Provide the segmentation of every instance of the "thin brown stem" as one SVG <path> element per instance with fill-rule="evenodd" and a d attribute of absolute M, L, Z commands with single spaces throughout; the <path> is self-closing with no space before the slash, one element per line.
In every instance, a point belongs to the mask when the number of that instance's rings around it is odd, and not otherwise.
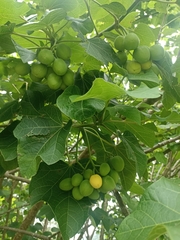
<path fill-rule="evenodd" d="M 38 234 L 28 231 L 20 229 L 10 227 L 4 226 L 0 226 L 0 229 L 9 230 L 7 231 L 17 232 L 21 234 L 21 235 L 25 235 L 24 234 L 29 236 L 34 237 L 38 239 L 49 240 L 49 237 Z"/>
<path fill-rule="evenodd" d="M 180 135 L 177 136 L 173 138 L 168 139 L 157 144 L 152 147 L 152 148 L 145 150 L 145 153 L 150 153 L 154 151 L 154 150 L 162 147 L 170 143 L 175 142 L 175 141 L 180 139 Z"/>
<path fill-rule="evenodd" d="M 31 181 L 22 177 L 15 176 L 11 174 L 10 175 L 7 171 L 4 175 L 4 177 L 12 179 L 18 181 L 24 182 L 29 184 L 30 182 Z"/>

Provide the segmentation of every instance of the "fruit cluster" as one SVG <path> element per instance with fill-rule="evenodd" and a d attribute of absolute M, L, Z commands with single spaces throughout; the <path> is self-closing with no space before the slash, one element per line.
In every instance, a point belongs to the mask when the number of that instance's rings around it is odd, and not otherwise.
<path fill-rule="evenodd" d="M 66 44 L 60 43 L 56 46 L 56 47 L 55 51 L 50 50 L 45 48 L 40 50 L 37 54 L 36 59 L 31 65 L 27 63 L 23 63 L 20 59 L 15 61 L 14 68 L 15 71 L 18 75 L 23 76 L 29 74 L 32 81 L 37 82 L 41 82 L 43 79 L 43 83 L 47 84 L 51 89 L 55 90 L 59 89 L 64 90 L 65 88 L 74 84 L 74 72 L 70 69 L 68 65 L 71 55 L 71 50 Z"/>
<path fill-rule="evenodd" d="M 140 40 L 138 36 L 134 33 L 129 33 L 125 36 L 121 36 L 121 35 L 117 36 L 115 40 L 114 41 L 114 48 L 118 50 L 117 55 L 120 60 L 121 65 L 125 67 L 129 74 L 137 74 L 143 71 L 145 71 L 151 68 L 155 73 L 157 73 L 157 69 L 156 62 L 161 61 L 164 57 L 165 53 L 164 49 L 160 44 L 156 44 L 149 47 L 145 45 L 140 45 Z M 128 53 L 130 53 L 129 55 L 132 59 L 128 59 Z"/>
<path fill-rule="evenodd" d="M 82 173 L 76 173 L 71 177 L 65 178 L 59 182 L 59 188 L 64 191 L 71 191 L 72 193 L 73 198 L 77 200 L 80 200 L 85 197 L 88 197 L 93 200 L 98 200 L 100 196 L 100 192 L 103 193 L 114 190 L 119 180 L 119 172 L 123 170 L 124 168 L 124 160 L 119 156 L 114 156 L 107 162 L 109 163 L 103 163 L 94 169 L 89 168 L 85 169 Z"/>

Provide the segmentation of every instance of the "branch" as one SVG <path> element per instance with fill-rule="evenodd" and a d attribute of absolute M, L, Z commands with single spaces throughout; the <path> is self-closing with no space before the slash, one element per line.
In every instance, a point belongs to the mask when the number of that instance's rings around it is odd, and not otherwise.
<path fill-rule="evenodd" d="M 122 214 L 126 217 L 130 214 L 129 213 L 124 203 L 123 202 L 123 201 L 118 191 L 116 190 L 114 190 L 114 196 L 115 196 L 121 210 Z"/>
<path fill-rule="evenodd" d="M 42 206 L 43 206 L 44 202 L 42 201 L 39 202 L 32 206 L 32 207 L 29 211 L 27 215 L 23 221 L 20 227 L 20 230 L 23 230 L 23 231 L 26 230 L 33 221 L 35 218 L 37 213 Z M 13 239 L 14 240 L 21 240 L 24 234 L 22 231 L 21 232 L 19 231 L 18 230 Z M 41 239 L 43 239 L 42 237 Z M 46 239 L 48 239 L 47 237 Z"/>
<path fill-rule="evenodd" d="M 149 153 L 154 151 L 155 149 L 160 148 L 172 142 L 176 142 L 175 141 L 180 139 L 180 135 L 179 135 L 175 137 L 164 141 L 157 144 L 152 147 L 152 148 L 145 150 L 145 153 Z"/>
<path fill-rule="evenodd" d="M 15 208 L 11 208 L 11 209 L 4 212 L 0 213 L 0 216 L 7 214 L 9 212 L 14 212 L 14 211 L 19 209 L 23 207 L 29 206 L 29 203 L 25 203 L 27 204 L 24 204 L 20 206 Z"/>
<path fill-rule="evenodd" d="M 29 184 L 30 182 L 30 180 L 20 177 L 16 176 L 13 175 L 8 173 L 7 171 L 4 175 L 4 177 L 5 177 L 18 181 L 25 182 Z"/>
<path fill-rule="evenodd" d="M 27 235 L 34 237 L 38 239 L 49 240 L 49 237 L 38 234 L 32 232 L 19 229 L 5 226 L 0 226 L 0 229 L 2 229 L 6 230 L 20 233 L 22 235 L 26 234 Z"/>

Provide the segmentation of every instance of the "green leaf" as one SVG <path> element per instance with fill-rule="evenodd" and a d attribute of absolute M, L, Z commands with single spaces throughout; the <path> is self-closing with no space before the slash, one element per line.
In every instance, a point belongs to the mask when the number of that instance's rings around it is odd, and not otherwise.
<path fill-rule="evenodd" d="M 134 31 L 138 36 L 140 40 L 140 44 L 143 45 L 149 46 L 155 41 L 155 37 L 152 30 L 151 29 L 147 24 L 143 23 L 139 23 L 135 29 L 135 31 Z M 144 34 L 145 33 L 147 34 Z"/>
<path fill-rule="evenodd" d="M 44 106 L 44 97 L 41 92 L 37 91 L 27 90 L 24 95 L 21 101 L 21 105 L 22 111 L 23 116 L 37 116 L 41 113 L 37 112 Z M 33 85 L 32 83 L 31 88 Z M 39 85 L 42 86 L 42 85 L 43 84 Z"/>
<path fill-rule="evenodd" d="M 87 99 L 77 102 L 72 102 L 69 96 L 81 94 L 80 93 L 79 88 L 75 86 L 71 86 L 66 89 L 65 90 L 57 99 L 57 105 L 62 112 L 69 117 L 76 120 L 83 121 L 88 118 L 92 117 L 96 112 L 99 112 L 104 109 L 105 105 L 104 101 L 97 99 Z"/>
<path fill-rule="evenodd" d="M 176 123 L 180 123 L 180 114 L 178 112 L 174 111 L 173 111 L 166 117 L 162 117 L 156 116 L 158 120 L 164 122 L 164 121 L 175 124 Z"/>
<path fill-rule="evenodd" d="M 169 224 L 175 226 L 176 224 L 180 224 L 180 193 L 179 182 L 176 182 L 170 179 L 165 179 L 164 177 L 154 183 L 149 187 L 145 191 L 136 210 L 123 220 L 116 234 L 116 239 L 126 240 L 130 240 L 132 239 L 137 240 L 152 239 L 149 237 L 153 229 L 154 228 L 160 225 L 168 226 Z"/>
<path fill-rule="evenodd" d="M 151 147 L 154 145 L 155 141 L 155 136 L 154 131 L 150 129 L 144 125 L 140 125 L 135 122 L 131 121 L 127 119 L 124 121 L 118 118 L 112 118 L 112 119 L 104 121 L 103 124 L 114 131 L 118 130 L 117 129 L 124 132 L 125 131 L 127 130 L 131 132 L 141 141 L 150 147 Z M 150 136 L 152 137 L 149 137 Z"/>
<path fill-rule="evenodd" d="M 1 0 L 0 15 L 1 16 L 0 20 L 0 24 L 5 24 L 6 22 L 10 22 L 18 24 L 19 23 L 25 22 L 21 16 L 25 16 L 24 15 L 29 9 L 28 4 L 27 4 L 23 2 L 19 3 L 15 1 L 9 0 Z"/>
<path fill-rule="evenodd" d="M 13 42 L 10 35 L 0 35 L 0 46 L 5 52 L 5 53 L 9 54 L 15 52 L 16 50 L 14 46 Z"/>
<path fill-rule="evenodd" d="M 180 224 L 175 225 L 171 224 L 167 226 L 166 227 L 167 233 L 170 238 L 171 239 L 175 240 L 179 240 L 179 230 Z"/>
<path fill-rule="evenodd" d="M 81 172 L 83 168 L 80 168 L 78 164 L 74 164 L 71 167 L 63 161 L 59 161 L 59 162 L 50 166 L 43 163 L 41 163 L 40 167 L 36 175 L 32 179 L 29 190 L 31 198 L 30 200 L 32 204 L 42 200 L 46 201 L 51 207 L 55 215 L 60 228 L 61 233 L 64 240 L 68 240 L 76 234 L 80 229 L 83 225 L 88 216 L 90 202 L 86 197 L 79 201 L 76 201 L 72 196 L 71 191 L 66 192 L 59 189 L 59 185 L 60 181 L 66 177 L 70 177 L 76 172 Z"/>
<path fill-rule="evenodd" d="M 85 94 L 76 98 L 72 101 L 75 102 L 85 100 L 92 98 L 99 99 L 105 101 L 107 101 L 113 98 L 119 98 L 123 95 L 125 94 L 124 90 L 112 83 L 108 82 L 107 83 L 104 79 L 100 78 L 96 78 L 93 82 L 93 84 L 89 91 Z"/>
<path fill-rule="evenodd" d="M 36 53 L 35 53 L 32 51 L 27 49 L 20 46 L 14 41 L 13 42 L 13 43 L 17 53 L 18 53 L 22 61 L 25 63 L 29 61 L 33 61 L 36 57 Z"/>
<path fill-rule="evenodd" d="M 168 110 L 169 109 L 176 103 L 176 99 L 174 95 L 173 95 L 171 90 L 167 88 L 166 91 L 163 92 L 162 99 L 163 106 Z"/>
<path fill-rule="evenodd" d="M 173 83 L 172 66 L 172 61 L 171 57 L 167 51 L 165 51 L 164 58 L 160 60 L 162 61 L 157 61 L 156 64 L 160 70 L 161 71 L 161 75 L 163 80 L 163 85 L 164 83 L 166 87 L 167 85 L 167 88 L 172 87 Z"/>
<path fill-rule="evenodd" d="M 144 98 L 157 98 L 161 96 L 161 91 L 160 93 L 159 87 L 155 87 L 151 88 L 147 87 L 145 84 L 141 83 L 141 85 L 133 90 L 131 92 L 130 90 L 126 91 L 127 94 L 132 97 L 135 98 L 143 99 Z"/>
<path fill-rule="evenodd" d="M 30 22 L 25 24 L 20 27 L 20 29 L 25 31 L 26 30 L 30 31 L 30 30 L 34 31 L 46 28 L 48 26 L 53 24 L 58 23 L 63 19 L 66 17 L 66 12 L 61 8 L 57 8 L 59 9 L 54 9 L 50 11 L 38 22 Z"/>
<path fill-rule="evenodd" d="M 133 23 L 138 15 L 138 12 L 131 12 L 127 14 L 123 19 L 120 24 L 124 27 L 127 28 L 131 28 Z"/>
<path fill-rule="evenodd" d="M 18 152 L 19 156 L 18 160 L 22 174 L 29 177 L 35 174 L 38 168 L 39 157 L 45 162 L 50 165 L 64 158 L 65 147 L 66 139 L 71 127 L 71 122 L 69 122 L 64 126 L 62 126 L 61 114 L 57 107 L 47 106 L 40 113 L 43 115 L 33 118 L 25 117 L 16 128 L 14 132 L 15 137 L 19 140 L 18 148 Z"/>
<path fill-rule="evenodd" d="M 141 116 L 139 110 L 136 108 L 135 107 L 126 105 L 119 104 L 113 107 L 108 107 L 107 109 L 111 116 L 115 117 L 116 116 L 123 117 L 123 118 L 125 117 L 139 124 L 141 123 Z"/>
<path fill-rule="evenodd" d="M 172 66 L 172 72 L 180 73 L 180 57 L 178 57 L 176 61 Z"/>
<path fill-rule="evenodd" d="M 71 23 L 73 29 L 79 33 L 83 34 L 81 35 L 86 35 L 87 33 L 91 33 L 93 31 L 94 27 L 94 25 L 90 18 L 89 17 L 84 19 L 78 18 L 79 19 L 72 18 L 68 18 L 68 20 L 72 21 L 72 25 Z"/>
<path fill-rule="evenodd" d="M 3 107 L 0 110 L 0 122 L 6 121 L 7 120 L 12 119 L 14 118 L 16 113 L 18 112 L 20 105 L 18 101 L 19 100 L 13 100 L 15 101 L 5 103 Z"/>
<path fill-rule="evenodd" d="M 144 175 L 144 174 L 146 170 L 147 166 L 147 159 L 146 155 L 140 146 L 137 139 L 135 138 L 133 134 L 129 132 L 125 132 L 121 137 L 122 138 L 122 142 L 126 151 L 127 157 L 128 155 L 129 160 L 137 162 L 136 163 L 136 170 L 140 178 L 141 177 Z"/>
<path fill-rule="evenodd" d="M 70 11 L 77 7 L 78 2 L 77 1 L 79 0 L 60 0 L 62 1 L 56 0 L 43 0 L 41 3 L 44 8 L 46 9 L 50 9 L 61 8 L 65 10 L 66 11 Z"/>
<path fill-rule="evenodd" d="M 118 73 L 124 76 L 127 76 L 128 74 L 127 70 L 125 68 L 121 67 L 116 63 L 113 63 L 113 65 L 111 69 L 110 68 L 110 73 Z"/>
<path fill-rule="evenodd" d="M 126 14 L 126 10 L 125 8 L 121 3 L 117 2 L 112 2 L 108 4 L 103 4 L 102 7 L 110 13 L 118 18 Z"/>
<path fill-rule="evenodd" d="M 145 189 L 141 186 L 135 182 L 134 182 L 130 189 L 128 190 L 131 191 L 133 193 L 140 195 L 142 195 L 144 193 Z"/>
<path fill-rule="evenodd" d="M 148 237 L 148 240 L 152 240 L 156 239 L 162 235 L 164 235 L 166 232 L 166 227 L 162 224 L 155 226 L 152 230 Z"/>
<path fill-rule="evenodd" d="M 4 25 L 0 26 L 0 35 L 8 34 L 12 34 L 14 30 L 15 24 L 14 23 L 10 23 L 12 24 Z"/>
<path fill-rule="evenodd" d="M 14 137 L 13 132 L 14 128 L 17 126 L 18 122 L 19 121 L 14 121 L 16 122 L 13 122 L 0 133 L 0 150 L 1 154 L 3 157 L 5 161 L 10 161 L 16 158 L 17 156 L 17 139 Z"/>
<path fill-rule="evenodd" d="M 103 63 L 103 64 L 108 65 L 109 61 L 110 62 L 112 63 L 117 62 L 118 64 L 119 60 L 114 51 L 109 44 L 100 38 L 96 37 L 91 39 L 86 40 L 86 42 L 81 43 L 81 45 L 84 49 L 85 47 L 86 52 L 90 55 Z"/>
<path fill-rule="evenodd" d="M 167 164 L 168 160 L 165 156 L 163 152 L 155 152 L 154 155 L 157 161 L 161 163 Z"/>
<path fill-rule="evenodd" d="M 132 186 L 135 180 L 136 174 L 136 165 L 134 161 L 130 160 L 128 156 L 127 155 L 126 148 L 125 150 L 124 145 L 123 143 L 119 143 L 121 144 L 117 145 L 116 152 L 117 150 L 117 155 L 119 155 L 123 158 L 124 162 L 124 169 L 119 173 L 121 181 L 122 186 L 125 191 L 128 191 Z"/>
<path fill-rule="evenodd" d="M 159 85 L 159 79 L 157 75 L 151 70 L 149 70 L 144 73 L 136 74 L 128 74 L 128 76 L 127 76 L 130 81 L 140 81 L 144 82 L 147 86 L 151 87 L 151 84 L 153 88 L 154 87 L 158 85 Z"/>

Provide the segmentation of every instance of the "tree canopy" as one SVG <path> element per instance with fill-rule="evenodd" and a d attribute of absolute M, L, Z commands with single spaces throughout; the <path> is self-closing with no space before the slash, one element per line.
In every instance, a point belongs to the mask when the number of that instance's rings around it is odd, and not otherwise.
<path fill-rule="evenodd" d="M 179 240 L 180 212 L 180 152 L 180 62 L 179 58 L 180 36 L 180 0 L 165 0 L 116 0 L 35 0 L 31 1 L 1 0 L 0 11 L 0 177 L 0 236 L 2 240 L 60 239 L 64 240 L 75 239 L 160 240 Z"/>

